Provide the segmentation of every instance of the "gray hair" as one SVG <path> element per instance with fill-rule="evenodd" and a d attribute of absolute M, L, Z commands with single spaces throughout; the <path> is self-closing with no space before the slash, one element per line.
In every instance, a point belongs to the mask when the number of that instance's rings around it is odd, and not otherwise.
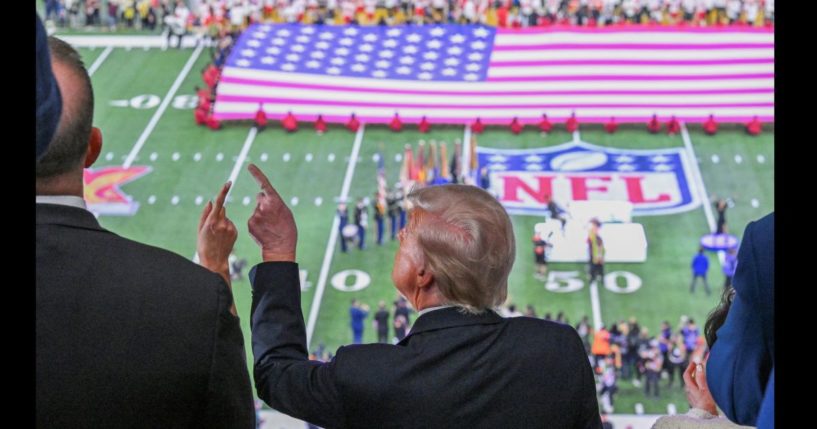
<path fill-rule="evenodd" d="M 466 185 L 441 185 L 413 190 L 407 197 L 413 207 L 410 228 L 414 229 L 420 247 L 438 288 L 449 304 L 457 305 L 472 313 L 479 313 L 502 304 L 507 296 L 508 279 L 515 257 L 515 241 L 512 224 L 506 211 L 494 197 L 480 188 Z"/>
<path fill-rule="evenodd" d="M 67 67 L 81 83 L 81 89 L 76 92 L 74 99 L 69 98 L 67 93 L 63 92 L 63 105 L 58 127 L 44 155 L 36 164 L 36 177 L 41 180 L 62 174 L 77 168 L 82 162 L 88 147 L 89 137 L 91 133 L 94 107 L 94 97 L 90 79 L 80 56 L 78 52 L 67 43 L 52 36 L 48 40 L 52 64 L 57 63 Z"/>

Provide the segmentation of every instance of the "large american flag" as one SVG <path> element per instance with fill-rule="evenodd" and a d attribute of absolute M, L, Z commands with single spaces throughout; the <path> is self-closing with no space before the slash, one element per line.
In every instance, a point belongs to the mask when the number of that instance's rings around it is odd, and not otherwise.
<path fill-rule="evenodd" d="M 604 122 L 614 115 L 619 122 L 644 122 L 657 113 L 662 119 L 673 115 L 686 122 L 701 122 L 713 113 L 718 121 L 746 122 L 756 115 L 763 122 L 774 121 L 774 35 L 772 29 L 726 28 L 633 27 L 594 29 L 581 28 L 505 30 L 475 25 L 396 26 L 314 26 L 294 24 L 253 24 L 240 36 L 225 66 L 217 90 L 215 116 L 220 119 L 251 119 L 261 104 L 269 117 L 279 119 L 291 111 L 299 120 L 314 121 L 319 113 L 329 122 L 346 122 L 352 112 L 367 123 L 385 123 L 397 112 L 404 122 L 419 122 L 424 115 L 432 123 L 465 124 L 480 116 L 483 122 L 507 124 L 514 116 L 525 122 L 538 121 L 544 112 L 553 120 L 562 120 L 575 113 L 581 122 Z"/>

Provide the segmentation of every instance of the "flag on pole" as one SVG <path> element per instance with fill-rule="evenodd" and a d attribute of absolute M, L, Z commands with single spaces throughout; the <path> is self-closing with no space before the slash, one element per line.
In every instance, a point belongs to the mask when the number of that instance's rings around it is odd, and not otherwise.
<path fill-rule="evenodd" d="M 440 142 L 440 165 L 441 171 L 440 176 L 446 180 L 450 180 L 450 173 L 448 163 L 447 151 L 446 142 Z"/>
<path fill-rule="evenodd" d="M 415 163 L 418 171 L 417 176 L 417 181 L 421 184 L 426 184 L 425 158 L 425 140 L 419 140 L 418 144 L 417 157 Z"/>
<path fill-rule="evenodd" d="M 403 160 L 400 171 L 399 178 L 400 176 L 400 181 L 403 185 L 405 189 L 405 187 L 412 178 L 411 177 L 412 151 L 410 144 L 406 144 L 404 149 Z"/>
<path fill-rule="evenodd" d="M 384 157 L 379 151 L 377 154 L 377 204 L 379 204 L 381 208 L 385 208 L 387 203 L 386 199 L 388 186 L 386 178 Z"/>

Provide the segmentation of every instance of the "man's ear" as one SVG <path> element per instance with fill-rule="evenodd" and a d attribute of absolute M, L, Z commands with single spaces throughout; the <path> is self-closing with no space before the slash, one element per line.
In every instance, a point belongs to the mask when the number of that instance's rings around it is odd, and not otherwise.
<path fill-rule="evenodd" d="M 434 281 L 434 277 L 432 273 L 426 267 L 422 267 L 417 273 L 417 288 L 426 288 L 431 285 Z"/>
<path fill-rule="evenodd" d="M 102 144 L 102 134 L 100 129 L 96 127 L 92 127 L 91 133 L 89 137 L 88 147 L 84 163 L 84 168 L 90 167 L 97 159 L 101 152 Z"/>

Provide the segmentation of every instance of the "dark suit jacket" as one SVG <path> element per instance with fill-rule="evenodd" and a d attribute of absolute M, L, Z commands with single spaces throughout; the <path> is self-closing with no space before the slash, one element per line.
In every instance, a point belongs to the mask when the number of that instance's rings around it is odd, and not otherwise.
<path fill-rule="evenodd" d="M 525 317 L 505 319 L 492 312 L 476 316 L 463 314 L 456 307 L 436 310 L 418 317 L 409 336 L 396 345 L 374 344 L 341 347 L 333 360 L 327 363 L 308 361 L 303 318 L 301 311 L 298 268 L 295 263 L 262 263 L 252 269 L 250 277 L 253 286 L 252 331 L 255 382 L 258 395 L 274 408 L 292 416 L 327 427 L 393 428 L 398 427 L 436 428 L 522 428 L 531 427 L 564 428 L 600 428 L 601 424 L 592 371 L 580 337 L 571 326 Z"/>
<path fill-rule="evenodd" d="M 239 319 L 228 312 L 233 298 L 221 277 L 176 254 L 126 239 L 103 229 L 90 212 L 78 208 L 48 204 L 36 204 L 36 426 L 46 428 L 99 428 L 112 427 L 151 428 L 185 428 L 189 427 L 254 428 L 255 414 Z"/>
<path fill-rule="evenodd" d="M 736 293 L 724 323 L 717 333 L 717 339 L 712 348 L 707 365 L 707 378 L 710 391 L 717 404 L 731 421 L 744 425 L 755 426 L 770 376 L 774 368 L 774 213 L 746 226 L 738 256 L 738 261 L 733 283 Z M 773 417 L 774 401 L 766 401 L 766 406 L 773 407 L 765 412 Z"/>

